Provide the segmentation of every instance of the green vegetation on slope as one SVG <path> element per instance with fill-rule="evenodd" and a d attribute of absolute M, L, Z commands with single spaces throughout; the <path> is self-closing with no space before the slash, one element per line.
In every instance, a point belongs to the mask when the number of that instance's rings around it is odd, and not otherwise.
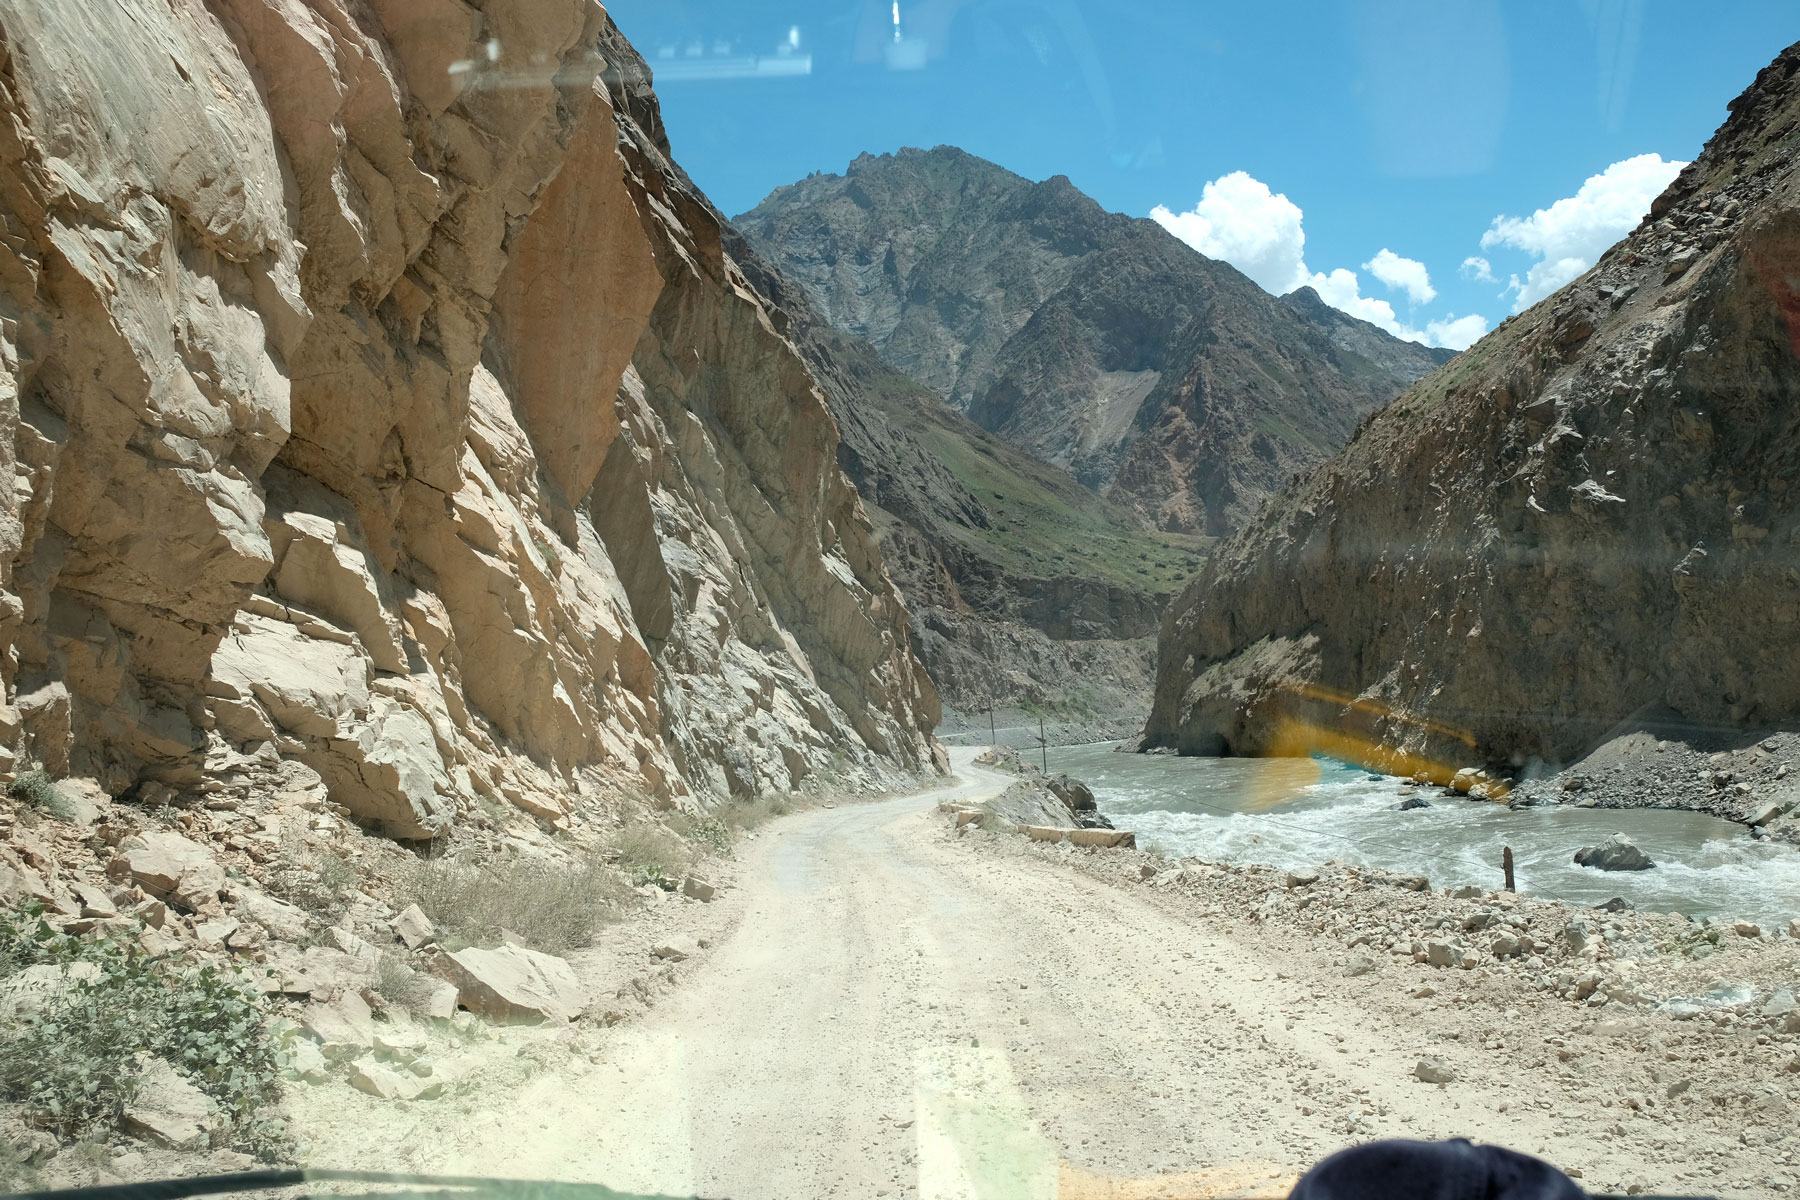
<path fill-rule="evenodd" d="M 1068 477 L 985 435 L 978 440 L 941 422 L 916 432 L 919 442 L 980 499 L 994 520 L 988 529 L 959 526 L 951 532 L 958 542 L 1004 568 L 1047 576 L 1071 575 L 1129 585 L 1155 594 L 1176 590 L 1199 569 L 1201 554 L 1212 538 L 1144 530 L 1129 513 L 1092 493 Z"/>
<path fill-rule="evenodd" d="M 933 392 L 880 361 L 866 341 L 820 327 L 817 336 L 894 430 L 904 433 L 976 501 L 987 516 L 987 525 L 948 516 L 933 523 L 935 534 L 1012 574 L 1042 578 L 1073 577 L 1097 580 L 1152 594 L 1176 592 L 1198 569 L 1211 538 L 1149 530 L 1132 512 L 1096 494 L 1068 473 L 1015 448 L 953 411 Z"/>

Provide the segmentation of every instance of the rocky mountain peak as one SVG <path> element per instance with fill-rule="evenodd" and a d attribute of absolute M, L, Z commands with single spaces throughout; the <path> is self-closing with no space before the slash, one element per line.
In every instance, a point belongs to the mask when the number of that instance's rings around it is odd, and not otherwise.
<path fill-rule="evenodd" d="M 1231 266 L 1199 255 L 1150 221 L 1107 212 L 1063 175 L 1035 183 L 953 147 L 860 157 L 846 176 L 817 176 L 779 190 L 735 222 L 761 254 L 804 290 L 826 321 L 873 344 L 887 363 L 935 391 L 986 429 L 1131 508 L 1155 528 L 1198 534 L 1220 534 L 1241 522 L 1282 479 L 1341 445 L 1358 420 L 1446 357 L 1308 301 L 1272 298 Z"/>

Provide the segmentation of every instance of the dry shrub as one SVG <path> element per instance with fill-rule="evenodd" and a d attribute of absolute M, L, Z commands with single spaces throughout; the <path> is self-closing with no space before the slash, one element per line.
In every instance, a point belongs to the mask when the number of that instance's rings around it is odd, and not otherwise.
<path fill-rule="evenodd" d="M 616 915 L 627 892 L 621 878 L 596 855 L 571 860 L 511 858 L 480 864 L 453 859 L 425 859 L 395 879 L 397 906 L 415 902 L 451 945 L 491 944 L 501 939 L 503 929 L 515 933 L 533 948 L 558 954 L 593 944 L 600 924 Z"/>
<path fill-rule="evenodd" d="M 724 821 L 741 832 L 751 830 L 775 818 L 786 815 L 795 808 L 795 797 L 783 795 L 766 795 L 751 801 L 727 806 L 720 814 Z"/>

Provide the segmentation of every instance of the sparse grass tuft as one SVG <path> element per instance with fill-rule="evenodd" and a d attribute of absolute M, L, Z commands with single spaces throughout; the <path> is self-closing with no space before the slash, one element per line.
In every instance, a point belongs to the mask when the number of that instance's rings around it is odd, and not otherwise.
<path fill-rule="evenodd" d="M 733 828 L 740 831 L 752 830 L 772 819 L 786 815 L 793 810 L 793 799 L 785 795 L 767 795 L 748 802 L 728 806 L 720 814 L 725 822 Z"/>
<path fill-rule="evenodd" d="M 10 785 L 9 794 L 33 810 L 65 823 L 73 823 L 77 818 L 77 812 L 72 802 L 58 788 L 47 772 L 39 767 L 20 776 Z"/>
<path fill-rule="evenodd" d="M 425 1003 L 431 984 L 429 978 L 412 968 L 402 952 L 385 950 L 380 953 L 377 963 L 376 991 L 389 1001 L 409 1010 L 417 1010 Z"/>
<path fill-rule="evenodd" d="M 314 850 L 298 838 L 284 839 L 280 856 L 267 877 L 267 886 L 271 893 L 329 921 L 334 921 L 346 911 L 359 886 L 358 871 L 349 860 L 330 850 Z"/>
<path fill-rule="evenodd" d="M 498 941 L 502 929 L 513 931 L 534 948 L 558 954 L 593 944 L 599 925 L 618 910 L 626 894 L 621 880 L 597 855 L 574 860 L 507 860 L 479 865 L 452 859 L 426 859 L 396 881 L 396 906 L 415 902 L 453 946 Z"/>

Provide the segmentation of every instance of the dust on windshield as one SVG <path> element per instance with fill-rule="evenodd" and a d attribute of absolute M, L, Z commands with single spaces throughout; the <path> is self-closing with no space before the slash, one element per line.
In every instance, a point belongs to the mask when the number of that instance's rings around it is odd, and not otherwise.
<path fill-rule="evenodd" d="M 1792 1098 L 1800 1065 L 1800 492 L 1800 56 L 1783 5 L 1741 4 L 1730 19 L 1607 0 L 1552 11 L 1376 2 L 1297 14 L 1061 0 L 693 2 L 0 0 L 0 447 L 14 474 L 0 529 L 0 1184 L 9 1192 L 299 1193 L 980 1200 L 1405 1194 L 1457 1177 L 1508 1196 L 1789 1194 L 1800 1180 Z"/>

